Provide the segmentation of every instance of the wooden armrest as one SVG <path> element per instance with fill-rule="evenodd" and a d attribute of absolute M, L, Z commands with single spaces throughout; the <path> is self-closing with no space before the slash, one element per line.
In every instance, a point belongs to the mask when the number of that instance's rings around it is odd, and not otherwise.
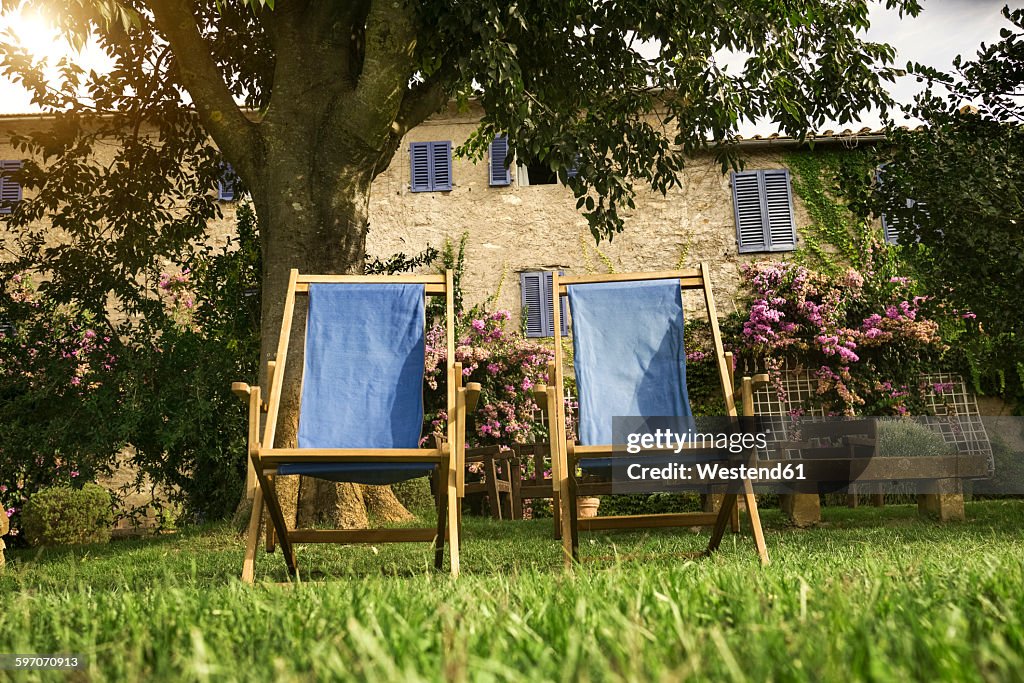
<path fill-rule="evenodd" d="M 767 373 L 759 373 L 754 375 L 753 380 L 753 388 L 756 390 L 770 383 L 770 375 Z"/>
<path fill-rule="evenodd" d="M 247 402 L 252 388 L 247 383 L 241 382 L 233 382 L 231 386 L 231 390 L 238 398 L 244 402 Z"/>
<path fill-rule="evenodd" d="M 869 437 L 853 436 L 847 436 L 843 439 L 846 444 L 851 445 L 858 446 L 875 447 L 877 444 L 877 439 Z"/>
<path fill-rule="evenodd" d="M 471 382 L 466 385 L 466 406 L 469 413 L 475 412 L 477 408 L 477 404 L 481 393 L 481 387 L 480 383 L 475 382 Z"/>

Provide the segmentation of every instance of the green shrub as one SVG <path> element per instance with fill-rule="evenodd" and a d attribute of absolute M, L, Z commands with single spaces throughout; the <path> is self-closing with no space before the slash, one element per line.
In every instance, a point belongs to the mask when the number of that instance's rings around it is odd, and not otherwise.
<path fill-rule="evenodd" d="M 946 442 L 941 434 L 920 423 L 910 420 L 883 420 L 878 423 L 879 455 L 885 457 L 941 456 L 955 454 L 956 450 L 954 446 Z"/>
<path fill-rule="evenodd" d="M 396 497 L 410 512 L 419 517 L 429 517 L 434 514 L 435 504 L 435 499 L 431 491 L 429 478 L 418 478 L 392 484 L 392 490 Z"/>
<path fill-rule="evenodd" d="M 660 493 L 642 494 L 608 495 L 602 496 L 598 514 L 602 516 L 653 514 L 693 512 L 701 511 L 702 507 L 699 495 L 695 493 L 678 493 L 658 492 Z"/>
<path fill-rule="evenodd" d="M 96 484 L 87 484 L 82 488 L 58 487 L 43 489 L 31 496 L 23 511 L 23 524 L 27 539 L 31 545 L 62 545 L 96 543 L 104 543 L 109 540 L 113 523 L 112 500 L 110 493 Z"/>

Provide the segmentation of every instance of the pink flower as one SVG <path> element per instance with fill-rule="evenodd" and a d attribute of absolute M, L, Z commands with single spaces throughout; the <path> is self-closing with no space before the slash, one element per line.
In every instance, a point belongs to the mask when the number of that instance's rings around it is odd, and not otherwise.
<path fill-rule="evenodd" d="M 70 473 L 70 475 L 73 479 L 74 478 L 78 477 L 80 473 L 76 470 L 72 470 Z"/>
<path fill-rule="evenodd" d="M 961 315 L 961 317 L 966 320 L 969 319 L 974 319 L 978 317 L 972 312 L 967 312 Z"/>
<path fill-rule="evenodd" d="M 483 320 L 478 319 L 474 319 L 471 323 L 472 327 L 479 332 L 484 330 L 485 324 Z"/>

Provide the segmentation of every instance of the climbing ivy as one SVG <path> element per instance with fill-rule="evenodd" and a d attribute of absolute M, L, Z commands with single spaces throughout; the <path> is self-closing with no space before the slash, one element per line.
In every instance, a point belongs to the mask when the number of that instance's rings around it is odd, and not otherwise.
<path fill-rule="evenodd" d="M 795 260 L 815 269 L 832 274 L 849 265 L 862 266 L 870 240 L 879 238 L 880 230 L 870 222 L 854 214 L 848 206 L 846 199 L 852 189 L 839 185 L 838 178 L 863 178 L 869 188 L 873 165 L 871 154 L 858 150 L 830 151 L 801 151 L 787 154 L 786 164 L 790 170 L 793 188 L 802 201 L 812 221 L 800 229 L 802 246 L 794 256 Z"/>

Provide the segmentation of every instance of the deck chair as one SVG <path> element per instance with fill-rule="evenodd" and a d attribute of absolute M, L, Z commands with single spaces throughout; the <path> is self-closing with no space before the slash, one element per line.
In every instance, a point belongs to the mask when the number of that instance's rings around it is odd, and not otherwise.
<path fill-rule="evenodd" d="M 459 574 L 460 503 L 464 484 L 463 439 L 467 402 L 475 403 L 479 387 L 462 387 L 461 364 L 454 363 L 453 272 L 437 275 L 365 276 L 311 275 L 290 271 L 277 354 L 267 367 L 268 400 L 263 402 L 261 387 L 236 382 L 231 389 L 248 402 L 252 508 L 242 578 L 248 584 L 254 581 L 254 559 L 264 507 L 271 521 L 267 529 L 267 551 L 279 543 L 290 575 L 298 575 L 294 546 L 298 543 L 337 543 L 432 542 L 435 546 L 435 567 L 441 569 L 447 536 L 452 577 Z M 356 529 L 288 529 L 274 486 L 278 476 L 302 475 L 361 484 L 385 485 L 418 477 L 434 476 L 438 519 L 436 528 Z M 423 376 L 425 356 L 425 296 L 443 297 L 447 332 L 447 438 L 437 438 L 430 448 L 418 448 L 423 420 Z M 274 443 L 296 296 L 309 296 L 297 448 L 274 448 Z M 261 412 L 267 414 L 261 439 L 259 431 Z"/>
<path fill-rule="evenodd" d="M 598 517 L 581 520 L 576 512 L 576 495 L 590 496 L 614 492 L 608 474 L 617 452 L 612 442 L 612 416 L 689 417 L 683 342 L 683 312 L 681 290 L 701 290 L 710 325 L 718 374 L 729 420 L 738 421 L 731 354 L 724 351 L 706 264 L 694 270 L 612 275 L 553 276 L 554 361 L 548 370 L 554 384 L 545 388 L 553 455 L 553 489 L 560 512 L 562 540 L 567 567 L 579 561 L 579 530 L 714 525 L 705 555 L 716 550 L 738 507 L 738 492 L 723 493 L 717 511 L 693 513 Z M 560 319 L 560 297 L 568 297 L 574 349 L 574 362 L 579 402 L 579 443 L 566 435 Z M 763 564 L 769 561 L 751 482 L 745 481 L 742 495 L 750 518 L 756 550 Z M 753 387 L 768 381 L 767 375 L 742 378 L 741 389 L 744 415 L 753 415 Z M 751 451 L 745 457 L 749 462 L 757 455 Z"/>

